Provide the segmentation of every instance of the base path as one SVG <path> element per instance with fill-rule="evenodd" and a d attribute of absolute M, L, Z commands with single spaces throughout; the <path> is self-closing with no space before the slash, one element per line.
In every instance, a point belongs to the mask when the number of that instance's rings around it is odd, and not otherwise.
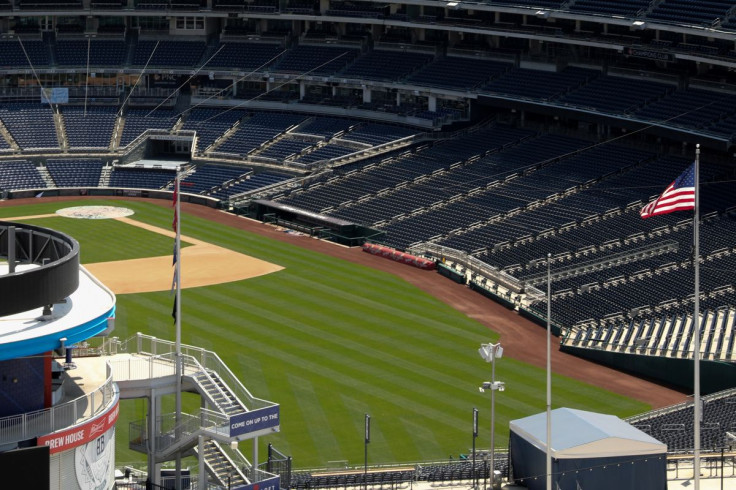
<path fill-rule="evenodd" d="M 348 248 L 294 233 L 287 233 L 272 226 L 207 207 L 182 202 L 182 212 L 298 246 L 396 275 L 498 333 L 506 356 L 537 366 L 544 369 L 546 365 L 546 330 L 489 299 L 434 272 L 422 270 L 363 252 L 360 248 Z M 679 391 L 560 351 L 558 338 L 553 338 L 552 359 L 552 369 L 554 373 L 576 379 L 643 402 L 655 408 L 660 408 L 689 400 L 688 396 Z M 127 198 L 126 200 L 143 201 L 162 206 L 170 207 L 170 202 L 143 198 Z M 8 201 L 2 204 L 10 206 L 37 203 L 35 198 Z M 81 199 L 78 197 L 52 197 L 43 199 L 60 202 Z M 87 197 L 87 201 L 110 200 L 103 197 Z"/>

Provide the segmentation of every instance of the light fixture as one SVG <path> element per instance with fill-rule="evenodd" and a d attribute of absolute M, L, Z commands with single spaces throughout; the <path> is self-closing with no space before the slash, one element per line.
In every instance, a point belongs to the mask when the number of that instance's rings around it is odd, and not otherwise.
<path fill-rule="evenodd" d="M 493 362 L 494 358 L 500 359 L 503 354 L 503 347 L 499 344 L 495 344 L 490 343 L 486 344 L 482 344 L 478 351 L 481 357 L 487 362 Z"/>
<path fill-rule="evenodd" d="M 491 428 L 490 467 L 491 487 L 495 487 L 497 476 L 495 469 L 495 391 L 503 392 L 505 389 L 505 383 L 500 381 L 495 381 L 495 360 L 502 358 L 503 350 L 499 342 L 495 344 L 489 343 L 487 344 L 482 344 L 478 351 L 481 357 L 487 362 L 492 363 L 492 374 L 491 381 L 483 382 L 479 389 L 482 394 L 486 390 L 491 390 Z M 499 471 L 498 476 L 501 476 Z"/>

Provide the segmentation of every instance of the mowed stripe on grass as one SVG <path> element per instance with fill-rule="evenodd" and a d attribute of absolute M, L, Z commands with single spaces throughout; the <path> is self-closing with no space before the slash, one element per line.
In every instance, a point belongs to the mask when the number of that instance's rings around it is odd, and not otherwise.
<path fill-rule="evenodd" d="M 249 280 L 186 290 L 182 292 L 182 342 L 216 351 L 255 396 L 281 403 L 282 433 L 260 439 L 263 445 L 272 442 L 277 448 L 294 457 L 295 467 L 318 467 L 339 459 L 352 464 L 363 464 L 363 414 L 372 415 L 372 439 L 369 451 L 369 462 L 400 462 L 441 459 L 467 452 L 471 444 L 472 407 L 479 407 L 482 427 L 478 447 L 487 447 L 490 441 L 490 395 L 477 392 L 479 384 L 490 377 L 490 367 L 477 356 L 478 344 L 498 338 L 489 329 L 393 276 L 184 214 L 182 228 L 184 234 L 281 265 L 285 270 Z M 507 383 L 507 390 L 496 397 L 496 443 L 504 445 L 508 435 L 508 421 L 545 410 L 544 370 L 505 357 L 497 363 L 496 376 Z M 173 341 L 172 298 L 166 293 L 119 295 L 116 334 L 124 339 L 138 331 Z M 554 405 L 627 415 L 647 410 L 645 405 L 576 381 L 554 375 Z M 163 227 L 171 225 L 171 209 L 134 201 L 119 203 L 136 211 L 134 219 Z M 121 429 L 117 442 L 118 460 L 141 459 L 130 451 Z M 140 402 L 124 405 L 121 417 L 142 418 Z M 34 205 L 33 214 L 49 211 Z"/>
<path fill-rule="evenodd" d="M 52 229 L 66 233 L 76 239 L 80 245 L 80 261 L 85 264 L 118 260 L 122 260 L 171 255 L 173 248 L 173 243 L 171 239 L 160 234 L 139 228 L 113 219 L 91 220 L 60 217 L 52 217 L 20 220 L 33 225 Z M 187 247 L 188 243 L 182 243 L 182 247 Z"/>

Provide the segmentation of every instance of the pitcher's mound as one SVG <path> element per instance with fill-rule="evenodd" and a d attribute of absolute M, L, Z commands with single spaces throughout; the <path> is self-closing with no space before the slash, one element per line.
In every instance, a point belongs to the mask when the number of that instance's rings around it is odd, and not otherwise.
<path fill-rule="evenodd" d="M 82 219 L 108 219 L 125 217 L 133 215 L 134 211 L 128 208 L 111 206 L 79 206 L 75 207 L 70 207 L 57 210 L 56 214 L 64 217 Z"/>

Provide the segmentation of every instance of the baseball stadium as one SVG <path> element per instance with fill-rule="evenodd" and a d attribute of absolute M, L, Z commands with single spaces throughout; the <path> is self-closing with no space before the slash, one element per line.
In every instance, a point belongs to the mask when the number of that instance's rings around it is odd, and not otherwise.
<path fill-rule="evenodd" d="M 730 488 L 736 479 L 736 2 L 680 0 L 390 0 L 0 0 L 0 466 L 4 489 L 234 489 L 249 490 L 509 488 L 576 490 Z"/>

